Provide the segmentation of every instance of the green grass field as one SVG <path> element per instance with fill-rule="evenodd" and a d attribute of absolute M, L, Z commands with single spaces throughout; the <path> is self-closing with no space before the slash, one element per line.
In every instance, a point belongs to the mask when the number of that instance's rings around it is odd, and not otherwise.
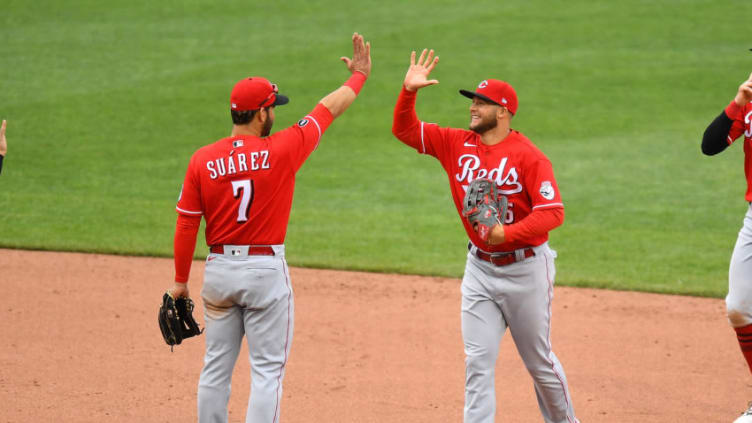
<path fill-rule="evenodd" d="M 8 120 L 9 153 L 0 180 L 0 243 L 1 247 L 170 256 L 175 217 L 174 206 L 191 152 L 230 133 L 228 102 L 231 86 L 242 77 L 261 74 L 276 82 L 292 102 L 278 110 L 275 130 L 294 123 L 322 97 L 342 84 L 348 74 L 338 57 L 351 54 L 350 35 L 357 30 L 372 42 L 373 72 L 359 99 L 333 126 L 299 174 L 287 241 L 289 263 L 295 265 L 459 277 L 464 269 L 465 237 L 450 199 L 446 176 L 436 160 L 415 153 L 390 135 L 392 110 L 412 49 L 434 48 L 442 59 L 434 74 L 441 84 L 421 91 L 417 105 L 420 118 L 447 126 L 467 127 L 469 102 L 456 92 L 490 77 L 511 81 L 520 96 L 520 107 L 513 123 L 551 158 L 566 206 L 565 224 L 552 233 L 552 246 L 559 251 L 558 284 L 717 296 L 725 294 L 728 261 L 746 207 L 741 144 L 714 158 L 703 157 L 698 146 L 705 126 L 731 101 L 739 85 L 752 71 L 749 19 L 752 3 L 743 1 L 592 1 L 462 2 L 439 1 L 281 2 L 180 1 L 154 2 L 43 1 L 33 3 L 7 0 L 0 13 L 0 117 Z M 205 255 L 203 236 L 199 236 L 197 258 Z"/>

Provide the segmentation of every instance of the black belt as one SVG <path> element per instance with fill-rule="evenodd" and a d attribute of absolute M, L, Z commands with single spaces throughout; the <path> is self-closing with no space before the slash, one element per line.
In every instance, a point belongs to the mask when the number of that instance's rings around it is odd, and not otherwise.
<path fill-rule="evenodd" d="M 535 252 L 532 248 L 528 247 L 523 249 L 523 253 L 519 259 L 516 252 L 488 253 L 482 251 L 476 248 L 475 254 L 474 255 L 481 260 L 491 263 L 497 266 L 504 266 L 535 256 Z M 469 248 L 472 248 L 472 244 L 469 244 Z"/>
<path fill-rule="evenodd" d="M 248 256 L 259 255 L 274 256 L 275 252 L 271 246 L 259 246 L 251 245 L 253 246 L 248 246 L 247 253 Z M 216 245 L 210 247 L 210 252 L 218 254 L 225 254 L 224 245 Z"/>

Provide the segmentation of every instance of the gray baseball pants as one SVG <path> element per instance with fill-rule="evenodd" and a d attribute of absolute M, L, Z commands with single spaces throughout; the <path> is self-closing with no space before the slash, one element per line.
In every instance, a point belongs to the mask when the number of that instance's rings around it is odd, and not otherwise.
<path fill-rule="evenodd" d="M 251 368 L 251 391 L 245 423 L 279 423 L 283 379 L 292 341 L 294 316 L 293 293 L 287 264 L 284 258 L 284 245 L 274 245 L 275 256 L 249 256 L 245 254 L 231 255 L 228 251 L 247 251 L 247 246 L 225 246 L 225 254 L 210 254 L 207 258 L 203 288 L 201 292 L 205 307 L 205 328 L 206 351 L 198 388 L 198 415 L 200 423 L 224 423 L 228 421 L 228 405 L 233 371 L 244 335 L 248 344 Z"/>
<path fill-rule="evenodd" d="M 461 287 L 462 295 L 462 307 L 461 312 L 466 368 L 464 423 L 494 423 L 496 411 L 495 382 L 495 368 L 501 340 L 508 326 L 523 361 L 533 380 L 540 410 L 546 423 L 577 423 L 564 370 L 552 350 L 550 337 L 551 307 L 555 269 L 554 263 L 555 252 L 546 243 L 534 248 L 535 256 L 504 266 L 497 266 L 477 258 L 474 245 L 468 253 L 465 272 Z"/>
<path fill-rule="evenodd" d="M 750 204 L 745 216 L 742 228 L 739 232 L 730 262 L 729 273 L 729 289 L 726 298 L 727 313 L 731 325 L 736 328 L 752 324 L 752 204 Z"/>

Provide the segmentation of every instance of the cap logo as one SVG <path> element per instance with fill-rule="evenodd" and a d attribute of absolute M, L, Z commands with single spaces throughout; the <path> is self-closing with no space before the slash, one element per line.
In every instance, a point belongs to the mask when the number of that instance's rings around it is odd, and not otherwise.
<path fill-rule="evenodd" d="M 502 98 L 501 100 L 503 104 L 507 104 L 507 100 L 506 98 Z"/>
<path fill-rule="evenodd" d="M 237 104 L 236 103 L 232 103 L 231 106 L 234 110 L 235 109 L 237 108 Z"/>
<path fill-rule="evenodd" d="M 483 80 L 478 86 L 479 90 L 480 89 L 484 88 L 488 86 L 488 82 L 487 80 Z"/>

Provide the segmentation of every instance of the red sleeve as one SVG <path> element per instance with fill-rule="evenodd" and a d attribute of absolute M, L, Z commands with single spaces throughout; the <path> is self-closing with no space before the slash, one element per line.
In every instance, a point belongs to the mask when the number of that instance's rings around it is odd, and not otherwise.
<path fill-rule="evenodd" d="M 295 169 L 297 171 L 314 150 L 318 147 L 321 137 L 333 121 L 334 118 L 330 111 L 322 104 L 318 103 L 312 111 L 301 119 L 294 125 L 276 133 L 271 136 L 272 143 L 277 142 L 280 147 L 288 152 L 291 158 Z"/>
<path fill-rule="evenodd" d="M 427 154 L 437 158 L 443 163 L 446 158 L 450 157 L 452 141 L 462 140 L 467 131 L 457 129 L 441 127 L 433 123 L 426 123 L 418 120 L 415 108 L 417 93 L 409 91 L 403 86 L 398 98 L 394 111 L 392 132 L 399 140 L 423 154 Z"/>
<path fill-rule="evenodd" d="M 560 207 L 558 208 L 546 208 L 534 210 L 533 212 L 518 222 L 504 226 L 504 233 L 505 243 L 512 242 L 519 242 L 534 238 L 545 234 L 562 224 L 564 219 L 564 209 Z"/>
<path fill-rule="evenodd" d="M 557 184 L 555 180 L 552 166 L 549 160 L 543 156 L 534 161 L 531 165 L 527 166 L 522 178 L 525 190 L 527 192 L 530 199 L 532 211 L 548 208 L 563 208 L 563 204 Z"/>
<path fill-rule="evenodd" d="M 197 165 L 198 161 L 197 156 L 199 155 L 195 152 L 189 163 L 181 190 L 176 207 L 177 212 L 183 215 L 194 216 L 200 217 L 203 213 L 200 192 L 200 186 Z"/>
<path fill-rule="evenodd" d="M 732 100 L 730 104 L 726 107 L 725 112 L 726 114 L 733 122 L 727 138 L 727 143 L 730 145 L 744 133 L 743 111 L 743 107 L 737 105 L 735 101 Z"/>
<path fill-rule="evenodd" d="M 201 216 L 190 216 L 182 214 L 178 214 L 174 239 L 175 282 L 186 283 L 188 280 L 193 256 L 195 249 L 197 235 L 201 220 Z"/>
<path fill-rule="evenodd" d="M 418 119 L 415 110 L 415 105 L 418 91 L 410 92 L 403 86 L 398 97 L 394 112 L 392 132 L 396 138 L 415 149 L 421 151 L 421 136 L 420 129 L 421 123 Z"/>

